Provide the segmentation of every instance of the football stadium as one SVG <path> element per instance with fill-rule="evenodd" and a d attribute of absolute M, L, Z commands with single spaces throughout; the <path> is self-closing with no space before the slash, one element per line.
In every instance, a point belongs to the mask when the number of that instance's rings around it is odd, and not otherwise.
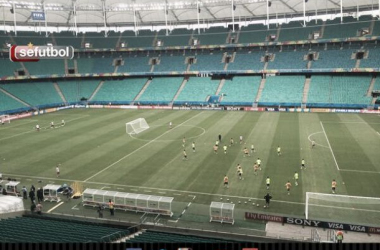
<path fill-rule="evenodd" d="M 380 242 L 380 81 L 377 77 L 380 71 L 380 8 L 377 0 L 165 0 L 46 0 L 0 1 L 0 182 L 0 243 L 124 243 L 130 245 L 161 243 L 189 245 L 201 243 L 227 244 L 273 242 Z"/>

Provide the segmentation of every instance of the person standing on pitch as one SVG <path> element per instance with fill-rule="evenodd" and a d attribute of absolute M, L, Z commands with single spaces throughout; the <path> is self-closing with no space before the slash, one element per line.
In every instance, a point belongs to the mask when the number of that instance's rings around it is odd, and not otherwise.
<path fill-rule="evenodd" d="M 267 176 L 266 181 L 267 191 L 270 187 L 270 180 L 269 176 Z"/>
<path fill-rule="evenodd" d="M 113 216 L 114 216 L 114 202 L 110 199 L 109 198 L 109 203 L 108 203 L 110 211 L 110 215 Z"/>
<path fill-rule="evenodd" d="M 297 172 L 297 170 L 294 175 L 295 183 L 296 186 L 298 186 L 298 180 L 299 176 Z"/>
<path fill-rule="evenodd" d="M 269 209 L 270 201 L 272 199 L 272 195 L 271 197 L 269 193 L 268 192 L 266 196 L 264 196 L 264 197 L 266 204 L 266 205 Z"/>
<path fill-rule="evenodd" d="M 220 133 L 218 137 L 219 141 L 220 143 L 222 141 L 222 137 Z"/>

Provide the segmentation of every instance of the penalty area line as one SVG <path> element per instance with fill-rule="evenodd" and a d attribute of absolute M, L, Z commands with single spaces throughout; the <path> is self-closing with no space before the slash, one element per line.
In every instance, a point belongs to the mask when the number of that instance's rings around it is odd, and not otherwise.
<path fill-rule="evenodd" d="M 324 133 L 328 144 L 334 160 L 335 164 L 337 168 L 337 170 L 341 170 L 340 169 L 339 167 L 333 151 L 330 143 L 324 128 L 322 121 L 320 121 L 321 126 L 323 130 L 323 134 Z"/>

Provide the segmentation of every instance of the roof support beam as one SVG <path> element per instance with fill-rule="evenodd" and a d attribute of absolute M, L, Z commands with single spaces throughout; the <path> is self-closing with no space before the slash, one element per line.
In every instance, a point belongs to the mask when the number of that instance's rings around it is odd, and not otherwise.
<path fill-rule="evenodd" d="M 206 11 L 215 19 L 216 19 L 215 15 L 205 6 L 203 6 Z"/>
<path fill-rule="evenodd" d="M 330 2 L 336 6 L 339 7 L 341 6 L 337 3 L 331 0 L 327 0 Z"/>
<path fill-rule="evenodd" d="M 243 8 L 253 16 L 257 16 L 244 4 L 242 4 Z"/>

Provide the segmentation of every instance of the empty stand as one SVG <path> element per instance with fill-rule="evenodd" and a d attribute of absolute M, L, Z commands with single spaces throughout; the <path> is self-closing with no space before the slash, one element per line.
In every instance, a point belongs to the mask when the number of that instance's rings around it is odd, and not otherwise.
<path fill-rule="evenodd" d="M 260 76 L 236 76 L 231 80 L 226 80 L 222 89 L 219 94 L 224 96 L 221 102 L 222 105 L 229 105 L 239 103 L 245 105 L 252 105 L 257 94 L 258 89 L 260 84 L 261 78 Z"/>
<path fill-rule="evenodd" d="M 37 62 L 24 62 L 24 66 L 28 71 L 30 75 L 46 75 L 61 74 L 65 74 L 64 60 L 56 59 L 44 59 Z"/>
<path fill-rule="evenodd" d="M 267 41 L 268 36 L 273 35 L 277 35 L 277 27 L 270 27 L 270 30 L 267 30 L 267 26 L 265 26 L 261 24 L 255 24 L 247 26 L 241 27 L 239 38 L 239 43 L 259 43 Z"/>
<path fill-rule="evenodd" d="M 300 105 L 302 101 L 305 78 L 304 76 L 271 76 L 267 77 L 263 91 L 261 97 L 259 101 L 261 103 L 292 103 L 295 105 Z"/>
<path fill-rule="evenodd" d="M 100 80 L 84 80 L 80 81 L 72 81 L 58 82 L 59 87 L 63 94 L 68 103 L 78 102 L 83 98 L 88 99 L 90 98 L 95 90 L 99 84 Z"/>
<path fill-rule="evenodd" d="M 166 104 L 170 102 L 174 97 L 184 78 L 180 77 L 157 77 L 152 79 L 152 81 L 142 95 L 138 100 L 141 104 L 148 103 L 157 103 Z"/>
<path fill-rule="evenodd" d="M 303 51 L 284 51 L 282 52 L 275 52 L 275 57 L 273 61 L 268 62 L 267 70 L 268 69 L 306 69 L 307 67 L 307 62 L 309 61 L 304 61 L 304 57 L 307 52 Z"/>
<path fill-rule="evenodd" d="M 147 79 L 145 78 L 139 78 L 137 79 L 126 79 L 119 81 L 106 81 L 93 98 L 92 101 L 96 101 L 115 102 L 123 102 L 127 103 L 132 102 L 137 95 L 146 83 Z"/>
<path fill-rule="evenodd" d="M 32 217 L 17 217 L 15 218 L 4 219 L 0 220 L 0 227 L 4 229 L 1 234 L 0 242 L 23 243 L 42 243 L 47 242 L 64 243 L 68 243 L 107 242 L 114 241 L 129 234 L 128 230 L 109 227 L 101 225 L 72 221 L 44 219 Z"/>
<path fill-rule="evenodd" d="M 234 61 L 231 63 L 229 63 L 228 69 L 231 70 L 262 70 L 264 66 L 264 62 L 261 62 L 261 58 L 265 55 L 265 51 L 253 51 L 251 52 L 243 50 L 236 53 Z"/>
<path fill-rule="evenodd" d="M 0 92 L 0 112 L 11 110 L 14 110 L 22 108 L 25 108 L 28 107 L 6 94 L 1 91 Z"/>
<path fill-rule="evenodd" d="M 185 57 L 181 54 L 165 54 L 167 53 L 160 55 L 160 64 L 156 65 L 155 66 L 154 71 L 156 72 L 160 72 L 179 71 L 186 71 L 187 64 L 185 62 Z"/>
<path fill-rule="evenodd" d="M 354 68 L 357 60 L 351 59 L 352 53 L 356 51 L 357 50 L 351 49 L 337 49 L 335 50 L 325 50 L 319 51 L 319 56 L 318 60 L 312 62 L 312 69 L 315 68 Z"/>
<path fill-rule="evenodd" d="M 30 83 L 20 83 L 4 84 L 0 85 L 4 89 L 27 103 L 34 106 L 38 106 L 48 104 L 52 104 L 59 105 L 63 103 L 61 98 L 55 88 L 52 82 L 32 82 Z"/>
<path fill-rule="evenodd" d="M 214 52 L 210 53 L 200 54 L 194 55 L 196 59 L 196 63 L 191 65 L 191 70 L 194 71 L 206 71 L 219 70 L 223 70 L 225 64 L 222 61 L 223 54 L 220 52 Z"/>
<path fill-rule="evenodd" d="M 103 56 L 103 57 L 99 56 L 96 56 L 92 57 L 81 57 L 76 59 L 77 63 L 78 73 L 113 73 L 115 69 L 113 65 L 114 58 L 109 56 L 107 57 Z"/>
<path fill-rule="evenodd" d="M 214 95 L 219 85 L 220 81 L 221 80 L 211 80 L 211 78 L 193 77 L 189 78 L 189 79 L 181 93 L 179 95 L 175 103 L 181 103 L 188 102 L 186 103 L 199 102 L 205 102 L 207 97 L 210 95 Z"/>
<path fill-rule="evenodd" d="M 321 20 L 318 20 L 316 24 L 314 20 L 312 21 L 307 23 L 305 27 L 303 27 L 303 21 L 294 21 L 286 24 L 282 24 L 280 34 L 278 38 L 278 41 L 289 41 L 306 40 L 310 39 L 311 34 L 315 32 L 320 32 L 321 30 L 321 25 L 323 24 Z"/>
<path fill-rule="evenodd" d="M 196 33 L 192 36 L 198 38 L 199 41 L 201 45 L 208 45 L 225 44 L 229 32 L 227 28 L 221 27 L 211 27 L 211 28 L 204 30 L 204 32 L 200 34 Z M 200 30 L 203 31 L 203 29 Z"/>

